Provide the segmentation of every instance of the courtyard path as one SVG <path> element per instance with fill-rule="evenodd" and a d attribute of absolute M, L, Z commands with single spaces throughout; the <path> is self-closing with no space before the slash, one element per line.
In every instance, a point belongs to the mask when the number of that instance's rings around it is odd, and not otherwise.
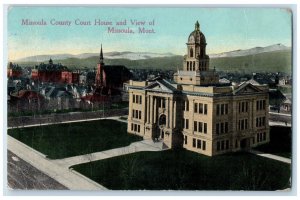
<path fill-rule="evenodd" d="M 132 153 L 142 151 L 161 151 L 164 145 L 160 142 L 154 143 L 150 140 L 145 140 L 133 143 L 127 147 L 123 147 L 104 151 L 62 159 L 53 160 L 46 158 L 46 156 L 39 152 L 20 142 L 7 134 L 7 143 L 8 149 L 22 159 L 57 181 L 71 190 L 107 190 L 106 188 L 71 169 L 70 166 L 83 163 L 99 160 Z"/>
<path fill-rule="evenodd" d="M 291 164 L 291 159 L 279 156 L 272 154 L 265 153 L 258 151 L 254 150 L 250 150 L 250 153 L 252 153 L 258 156 L 264 157 L 275 160 L 286 163 Z"/>
<path fill-rule="evenodd" d="M 117 148 L 100 152 L 77 156 L 61 159 L 53 160 L 53 162 L 60 166 L 63 166 L 64 168 L 68 168 L 74 165 L 90 162 L 109 158 L 133 153 L 137 152 L 146 151 L 160 151 L 163 149 L 162 144 L 162 142 L 158 142 L 154 143 L 153 142 L 152 140 L 142 140 L 144 141 L 135 142 L 125 147 Z"/>

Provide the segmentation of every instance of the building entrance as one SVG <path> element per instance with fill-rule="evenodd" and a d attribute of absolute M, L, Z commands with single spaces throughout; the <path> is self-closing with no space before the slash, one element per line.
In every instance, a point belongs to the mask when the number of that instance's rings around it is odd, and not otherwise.
<path fill-rule="evenodd" d="M 248 138 L 244 138 L 246 139 L 242 139 L 240 142 L 240 146 L 241 150 L 245 150 L 245 151 L 250 149 L 250 139 Z"/>

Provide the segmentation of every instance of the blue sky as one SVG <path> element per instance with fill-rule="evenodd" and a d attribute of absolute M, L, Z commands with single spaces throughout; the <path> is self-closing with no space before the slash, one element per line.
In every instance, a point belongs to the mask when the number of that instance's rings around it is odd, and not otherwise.
<path fill-rule="evenodd" d="M 10 60 L 35 55 L 65 53 L 77 54 L 84 53 L 99 52 L 100 45 L 102 42 L 105 52 L 114 51 L 155 52 L 162 53 L 169 52 L 181 55 L 185 54 L 187 38 L 191 31 L 193 31 L 195 22 L 199 20 L 201 30 L 206 36 L 208 53 L 217 53 L 239 49 L 244 49 L 259 46 L 264 46 L 281 43 L 287 46 L 291 46 L 291 14 L 288 10 L 277 8 L 195 8 L 189 7 L 181 8 L 153 7 L 149 8 L 135 7 L 33 7 L 10 7 L 8 13 L 8 45 L 9 49 L 8 54 Z M 104 21 L 112 21 L 113 27 L 122 28 L 130 27 L 137 33 L 133 34 L 116 34 L 108 33 L 107 26 L 93 26 L 95 18 Z M 129 24 L 130 19 L 147 22 L 154 20 L 154 26 L 147 25 L 145 28 L 154 28 L 156 34 L 137 34 L 138 27 Z M 22 19 L 28 19 L 34 21 L 38 21 L 43 20 L 47 22 L 47 26 L 21 26 Z M 48 23 L 52 18 L 58 21 L 63 21 L 68 20 L 72 22 L 71 26 L 53 26 Z M 73 24 L 76 19 L 83 21 L 91 21 L 92 26 L 77 26 Z M 127 19 L 127 25 L 118 27 L 114 25 L 116 21 L 123 21 Z"/>

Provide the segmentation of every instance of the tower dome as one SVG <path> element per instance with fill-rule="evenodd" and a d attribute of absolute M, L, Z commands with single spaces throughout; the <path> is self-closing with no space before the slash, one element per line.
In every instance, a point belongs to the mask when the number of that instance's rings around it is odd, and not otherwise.
<path fill-rule="evenodd" d="M 192 32 L 190 34 L 188 38 L 188 43 L 206 44 L 206 40 L 204 35 L 200 30 L 200 25 L 198 21 L 195 24 L 195 30 Z"/>

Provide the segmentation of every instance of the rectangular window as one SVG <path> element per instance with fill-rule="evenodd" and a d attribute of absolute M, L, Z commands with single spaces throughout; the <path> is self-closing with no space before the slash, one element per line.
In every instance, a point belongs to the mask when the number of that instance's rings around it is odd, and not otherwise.
<path fill-rule="evenodd" d="M 207 104 L 204 104 L 204 113 L 206 116 L 207 112 Z"/>
<path fill-rule="evenodd" d="M 245 102 L 245 107 L 246 105 L 245 112 L 248 112 L 248 102 Z"/>
<path fill-rule="evenodd" d="M 194 103 L 194 113 L 198 113 L 198 103 Z"/>
<path fill-rule="evenodd" d="M 221 150 L 220 149 L 220 142 L 218 140 L 217 145 L 217 151 Z"/>
<path fill-rule="evenodd" d="M 135 110 L 136 114 L 135 112 L 135 117 L 138 118 L 138 110 Z"/>
<path fill-rule="evenodd" d="M 201 102 L 199 105 L 199 113 L 202 114 L 203 114 L 203 104 Z"/>
<path fill-rule="evenodd" d="M 256 110 L 259 110 L 259 101 L 256 101 Z"/>
<path fill-rule="evenodd" d="M 196 140 L 197 139 L 193 138 L 193 147 L 196 147 Z"/>
<path fill-rule="evenodd" d="M 219 129 L 219 123 L 217 123 L 216 126 L 216 134 L 220 134 Z"/>
<path fill-rule="evenodd" d="M 199 124 L 198 123 L 199 127 L 199 132 L 201 132 L 202 134 L 203 130 L 203 123 L 202 122 L 198 122 Z"/>
<path fill-rule="evenodd" d="M 140 125 L 138 125 L 138 132 L 140 132 Z"/>
<path fill-rule="evenodd" d="M 245 106 L 245 102 L 242 102 L 242 112 L 246 111 L 244 110 Z"/>
<path fill-rule="evenodd" d="M 263 140 L 266 141 L 266 133 L 264 131 L 263 136 Z"/>
<path fill-rule="evenodd" d="M 197 132 L 197 121 L 194 121 L 194 132 Z"/>
<path fill-rule="evenodd" d="M 241 113 L 241 102 L 239 102 L 239 113 Z"/>
<path fill-rule="evenodd" d="M 229 140 L 226 140 L 226 147 L 224 148 L 229 149 Z"/>
<path fill-rule="evenodd" d="M 206 150 L 206 141 L 203 141 L 202 145 L 202 149 L 205 150 Z"/>
<path fill-rule="evenodd" d="M 165 108 L 166 104 L 165 106 L 165 99 L 163 97 L 162 102 L 162 108 Z"/>
<path fill-rule="evenodd" d="M 221 104 L 221 115 L 224 115 L 224 110 L 225 112 L 224 105 L 224 104 Z"/>
<path fill-rule="evenodd" d="M 225 104 L 225 114 L 228 114 L 228 104 Z"/>
<path fill-rule="evenodd" d="M 257 136 L 257 142 L 259 142 L 259 135 L 258 132 L 256 138 Z"/>
<path fill-rule="evenodd" d="M 188 111 L 189 111 L 189 101 L 187 101 L 189 100 L 185 101 L 185 110 Z"/>
<path fill-rule="evenodd" d="M 225 140 L 221 141 L 221 150 L 224 150 L 225 148 L 225 142 L 224 141 Z"/>
<path fill-rule="evenodd" d="M 187 136 L 184 136 L 184 140 L 186 146 L 187 143 Z"/>
<path fill-rule="evenodd" d="M 206 135 L 207 131 L 207 123 L 204 123 L 204 132 Z"/>
<path fill-rule="evenodd" d="M 264 99 L 263 101 L 263 110 L 265 110 L 266 105 L 266 101 Z"/>
<path fill-rule="evenodd" d="M 133 93 L 133 103 L 135 103 L 135 95 Z"/>
<path fill-rule="evenodd" d="M 248 121 L 249 120 L 245 119 L 245 129 L 248 129 Z"/>
<path fill-rule="evenodd" d="M 260 140 L 261 142 L 262 140 L 262 133 L 259 134 Z"/>
<path fill-rule="evenodd" d="M 137 131 L 137 124 L 134 124 L 134 131 Z"/>
<path fill-rule="evenodd" d="M 224 132 L 224 123 L 220 123 L 221 127 L 221 129 L 220 133 L 223 134 Z"/>
<path fill-rule="evenodd" d="M 197 148 L 200 149 L 201 149 L 201 140 L 197 140 Z"/>
<path fill-rule="evenodd" d="M 140 94 L 140 98 L 139 103 L 142 104 L 142 96 Z"/>
<path fill-rule="evenodd" d="M 131 125 L 131 131 L 133 131 L 134 130 L 133 125 L 132 123 Z"/>
<path fill-rule="evenodd" d="M 220 115 L 220 106 L 221 105 L 217 104 L 217 115 Z"/>
<path fill-rule="evenodd" d="M 189 120 L 187 118 L 185 123 L 186 129 L 189 129 Z"/>
<path fill-rule="evenodd" d="M 141 111 L 139 111 L 139 119 L 141 119 Z"/>
<path fill-rule="evenodd" d="M 261 99 L 260 101 L 260 109 L 261 111 L 263 107 L 263 103 Z"/>
<path fill-rule="evenodd" d="M 132 110 L 132 117 L 135 118 L 135 110 Z"/>
<path fill-rule="evenodd" d="M 241 130 L 244 130 L 244 120 L 241 120 Z"/>
<path fill-rule="evenodd" d="M 225 133 L 228 133 L 228 122 L 225 122 Z"/>
<path fill-rule="evenodd" d="M 260 116 L 259 118 L 259 127 L 263 126 L 262 125 L 262 120 Z"/>

